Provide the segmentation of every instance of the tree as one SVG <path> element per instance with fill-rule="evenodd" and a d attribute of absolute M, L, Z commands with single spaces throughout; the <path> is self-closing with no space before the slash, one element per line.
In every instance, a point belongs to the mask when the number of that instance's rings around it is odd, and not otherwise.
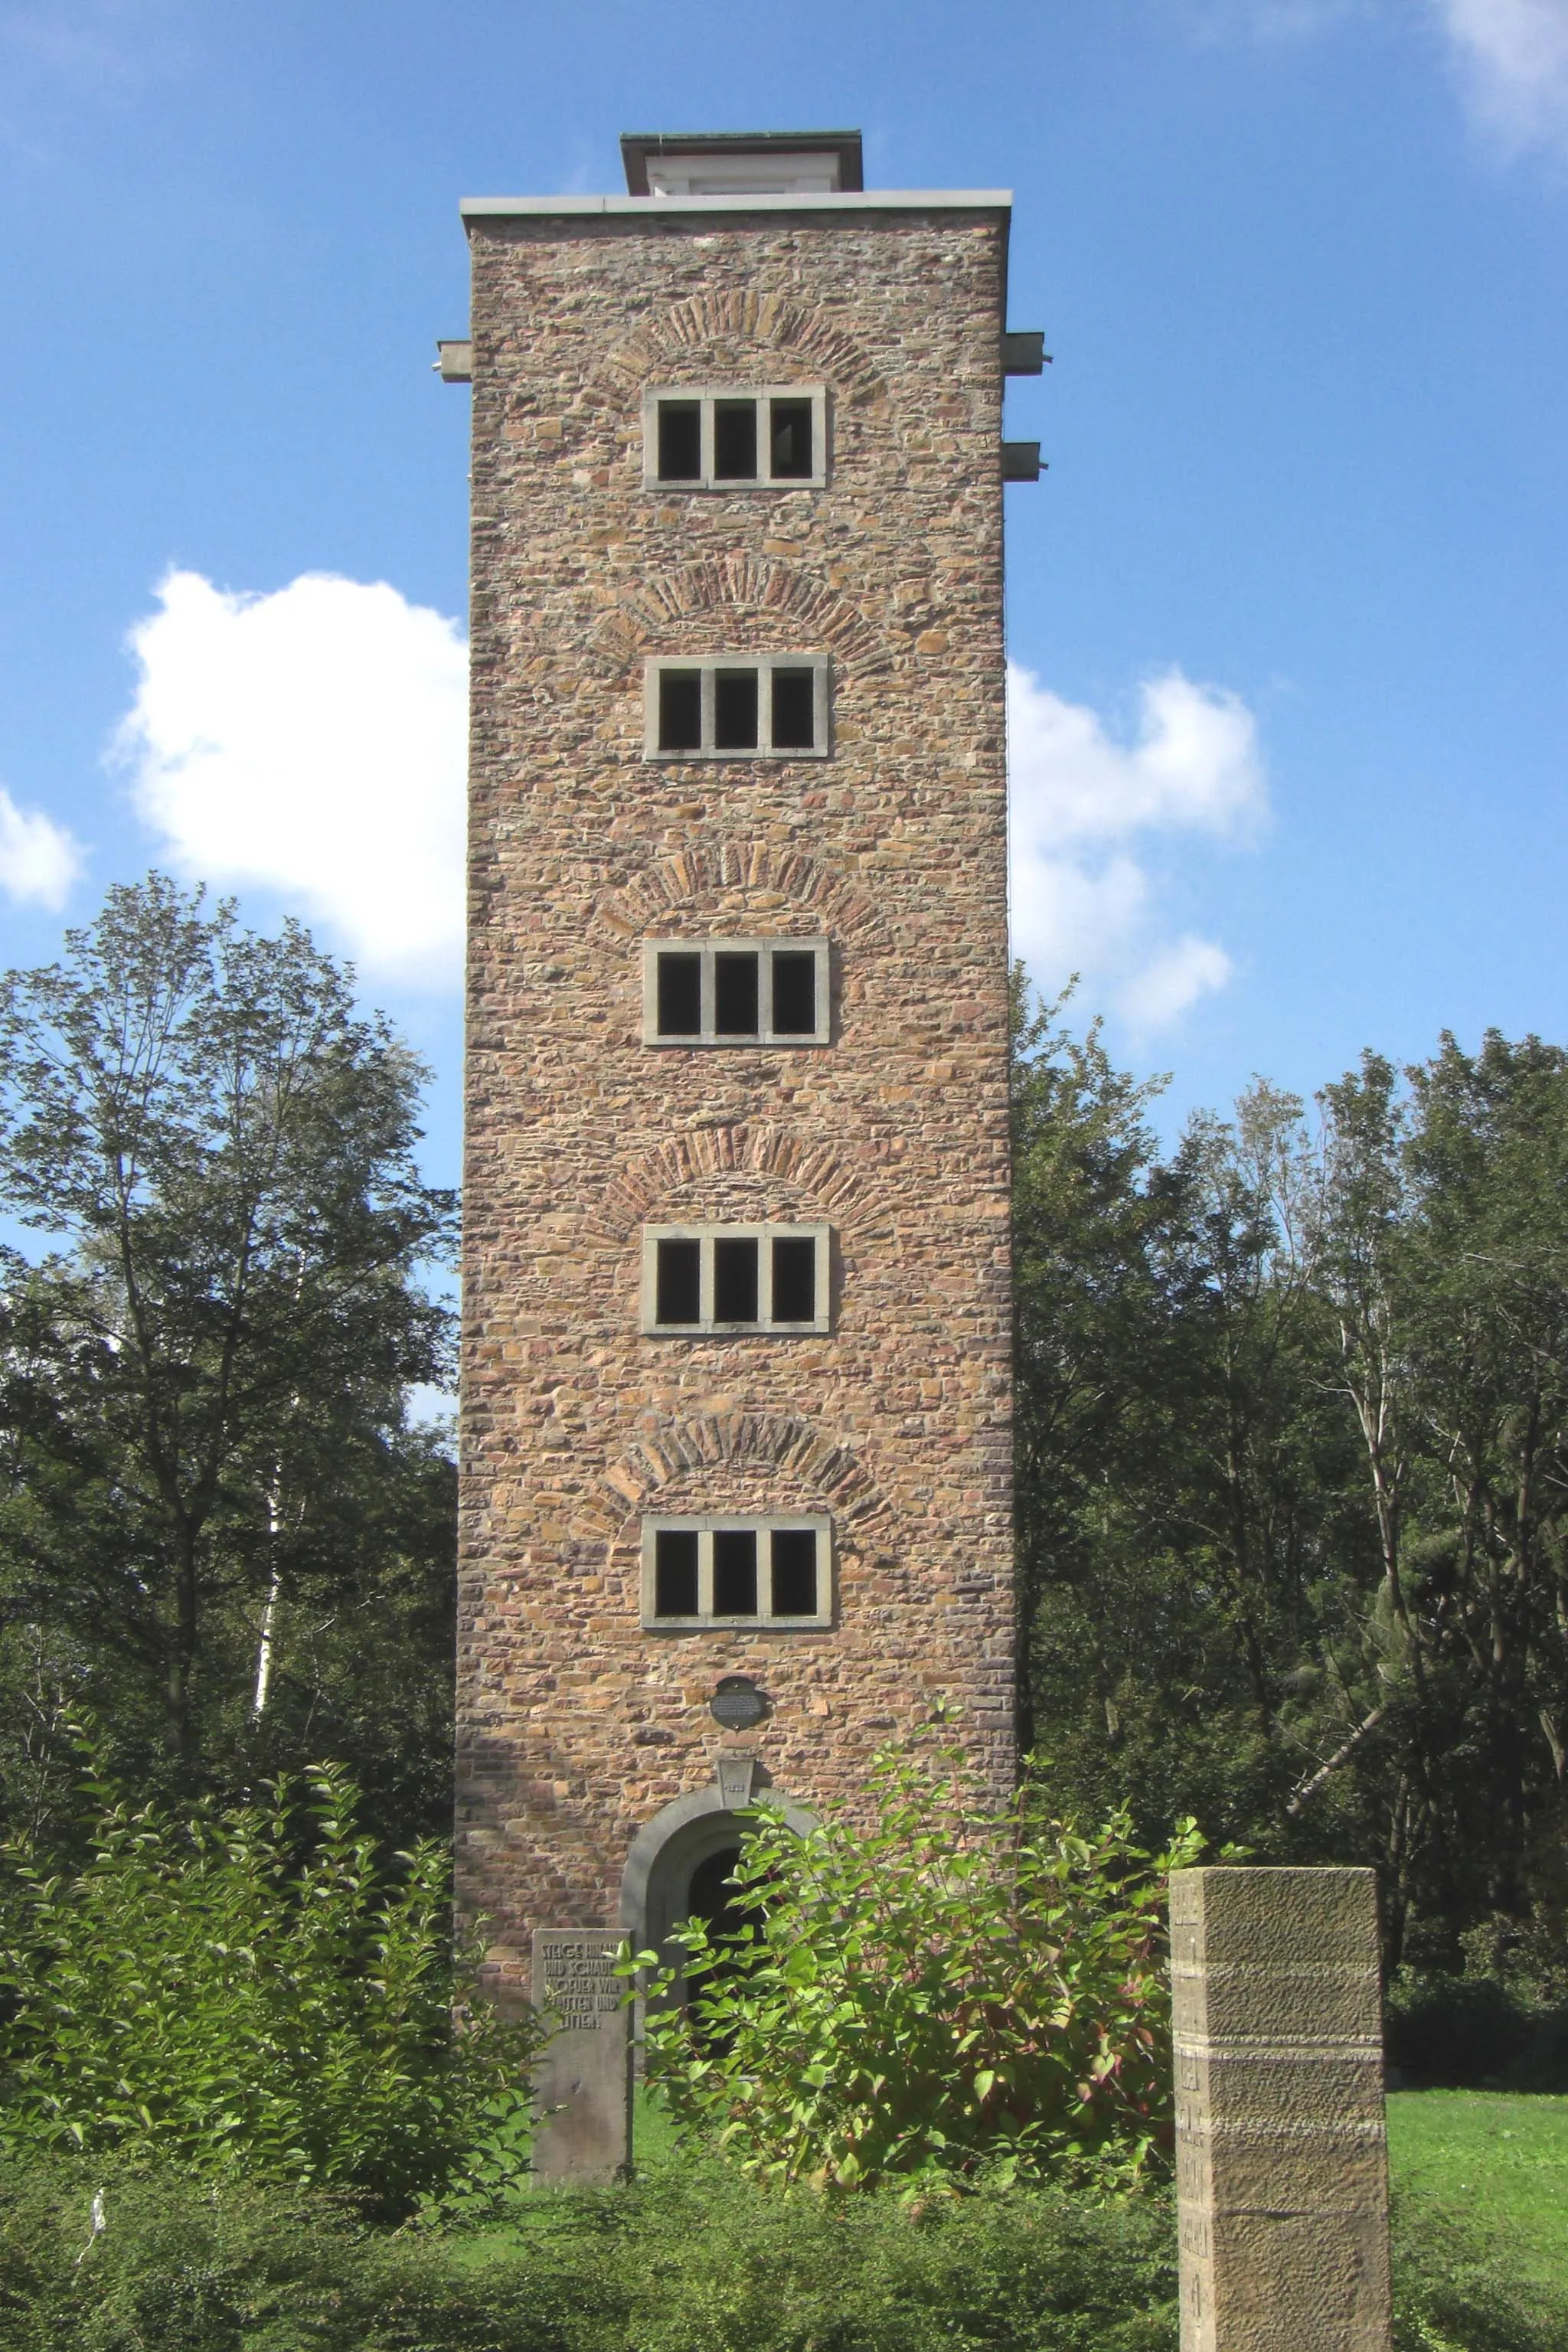
<path fill-rule="evenodd" d="M 1098 1032 L 1076 1049 L 1042 1031 L 1047 1048 L 1016 1079 L 1019 1570 L 1033 1728 L 1068 1801 L 1085 1811 L 1127 1801 L 1149 1843 L 1190 1811 L 1211 1838 L 1243 1839 L 1258 1859 L 1367 1861 L 1383 1876 L 1388 1954 L 1451 1968 L 1479 1943 L 1551 1955 L 1568 1928 L 1568 1054 L 1489 1034 L 1473 1056 L 1446 1037 L 1434 1059 L 1402 1075 L 1375 1053 L 1321 1092 L 1316 1132 L 1295 1099 L 1258 1081 L 1226 1119 L 1199 1113 L 1166 1160 L 1123 1115 L 1136 1090 L 1100 1056 Z"/>
<path fill-rule="evenodd" d="M 351 982 L 293 922 L 268 940 L 155 875 L 138 887 L 114 888 L 91 929 L 68 932 L 65 961 L 0 982 L 0 1202 L 58 1245 L 38 1267 L 5 1271 L 0 1398 L 7 1494 L 0 1519 L 14 1661 L 17 1627 L 45 1628 L 39 1703 L 51 1669 L 115 1688 L 122 1733 L 129 1713 L 157 1737 L 179 1780 L 193 1785 L 264 1746 L 280 1686 L 281 1643 L 328 1625 L 399 1557 L 449 1555 L 450 1470 L 405 1423 L 406 1388 L 447 1375 L 450 1315 L 421 1288 L 420 1267 L 450 1251 L 455 1197 L 423 1181 L 415 1160 L 422 1067 L 381 1019 L 356 1011 Z"/>
<path fill-rule="evenodd" d="M 1337 1510 L 1328 1458 L 1346 1451 L 1320 1388 L 1327 1328 L 1312 1285 L 1320 1245 L 1321 1181 L 1298 1102 L 1259 1084 L 1240 1102 L 1233 1123 L 1200 1114 L 1163 1163 L 1142 1116 L 1152 1091 L 1110 1067 L 1096 1028 L 1077 1046 L 1042 1018 L 1015 1084 L 1017 1483 L 1023 1648 L 1031 1703 L 1025 1720 L 1080 1811 L 1131 1803 L 1142 1836 L 1157 1842 L 1178 1816 L 1195 1811 L 1214 1837 L 1280 1838 L 1279 1812 L 1301 1769 L 1299 1696 L 1342 1588 L 1326 1565 Z"/>
<path fill-rule="evenodd" d="M 1114 1617 L 1060 1605 L 1095 1585 L 1117 1540 L 1111 1530 L 1135 1489 L 1159 1304 L 1147 1255 L 1159 1211 L 1144 1183 L 1156 1147 L 1144 1113 L 1164 1081 L 1136 1082 L 1111 1067 L 1097 1022 L 1079 1041 L 1058 1021 L 1067 998 L 1030 1006 L 1021 967 L 1015 971 L 1011 1114 L 1014 1179 L 1013 1230 L 1021 1746 L 1027 1751 L 1047 1724 L 1053 1739 L 1062 1713 L 1056 1685 L 1063 1670 L 1081 1687 L 1087 1664 L 1100 1705 L 1113 1712 L 1122 1658 Z M 1062 1655 L 1062 1634 L 1071 1627 L 1073 1658 Z"/>
<path fill-rule="evenodd" d="M 1409 1073 L 1414 1109 L 1407 1155 L 1413 1198 L 1410 1234 L 1414 1385 L 1427 1483 L 1419 1559 L 1421 1614 L 1439 1657 L 1447 1876 L 1443 1906 L 1453 1917 L 1489 1911 L 1522 1918 L 1530 1908 L 1532 1848 L 1546 1843 L 1560 1879 L 1568 1852 L 1568 1054 L 1532 1036 L 1512 1044 L 1493 1030 L 1472 1056 L 1447 1034 L 1433 1060 Z"/>

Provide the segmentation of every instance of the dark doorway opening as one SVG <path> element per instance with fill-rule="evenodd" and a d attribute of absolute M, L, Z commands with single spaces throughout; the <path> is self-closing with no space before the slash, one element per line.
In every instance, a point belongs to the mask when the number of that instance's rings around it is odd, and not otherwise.
<path fill-rule="evenodd" d="M 704 1921 L 711 1942 L 721 1947 L 727 1939 L 737 1938 L 748 1926 L 760 1930 L 763 1912 L 747 1902 L 743 1891 L 728 1884 L 740 1860 L 740 1847 L 731 1845 L 707 1857 L 693 1869 L 688 1894 L 688 1916 Z M 696 1990 L 700 1992 L 720 1991 L 736 1965 L 733 1958 L 721 1958 L 712 1969 L 704 1972 Z M 707 2047 L 717 2050 L 726 2045 L 729 2036 L 710 2031 L 700 2031 L 700 2038 Z"/>
<path fill-rule="evenodd" d="M 739 1907 L 740 1890 L 727 1884 L 740 1860 L 739 1845 L 723 1849 L 703 1859 L 693 1870 L 688 1893 L 688 1916 L 703 1920 L 712 1939 L 734 1936 L 756 1916 L 753 1911 Z"/>

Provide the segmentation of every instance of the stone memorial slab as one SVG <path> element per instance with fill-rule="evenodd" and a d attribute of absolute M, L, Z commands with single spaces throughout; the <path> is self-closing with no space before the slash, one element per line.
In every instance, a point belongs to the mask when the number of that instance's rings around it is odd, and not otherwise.
<path fill-rule="evenodd" d="M 1215 1868 L 1173 1873 L 1170 1888 L 1183 2352 L 1390 2352 L 1391 2326 L 1378 1936 L 1374 1878 L 1369 1870 Z"/>
<path fill-rule="evenodd" d="M 631 2042 L 629 2009 L 623 2005 L 624 1985 L 612 1970 L 624 1938 L 616 1930 L 538 1929 L 532 1938 L 532 1995 L 534 2006 L 555 2031 L 535 2062 L 533 2088 L 541 2120 L 533 2144 L 533 2169 L 542 2180 L 582 2185 L 604 2184 L 615 2180 L 630 2162 Z"/>

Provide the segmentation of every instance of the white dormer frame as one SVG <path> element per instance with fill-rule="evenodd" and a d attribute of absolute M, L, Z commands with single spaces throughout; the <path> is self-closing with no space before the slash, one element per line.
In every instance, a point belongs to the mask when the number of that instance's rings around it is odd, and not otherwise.
<path fill-rule="evenodd" d="M 677 150 L 648 153 L 647 163 L 647 193 L 655 198 L 837 193 L 840 186 L 840 160 L 837 152 L 804 152 L 772 151 L 746 153 Z"/>

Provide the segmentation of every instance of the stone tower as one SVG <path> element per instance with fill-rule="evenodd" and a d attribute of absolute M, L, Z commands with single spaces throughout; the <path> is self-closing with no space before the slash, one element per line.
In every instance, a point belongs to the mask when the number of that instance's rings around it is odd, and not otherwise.
<path fill-rule="evenodd" d="M 1003 373 L 1038 371 L 1039 337 L 1004 337 L 1009 197 L 999 192 L 863 192 L 858 133 L 626 139 L 627 195 L 470 200 L 471 345 L 443 346 L 443 373 L 473 383 L 472 695 L 458 1833 L 463 1907 L 486 1916 L 497 1983 L 524 1987 L 534 1930 L 622 1927 L 647 1940 L 712 1898 L 755 1789 L 800 1815 L 858 1802 L 872 1753 L 946 1701 L 972 1753 L 999 1785 L 1013 1768 L 1002 479 L 1037 472 L 1037 448 L 1001 442 Z"/>

